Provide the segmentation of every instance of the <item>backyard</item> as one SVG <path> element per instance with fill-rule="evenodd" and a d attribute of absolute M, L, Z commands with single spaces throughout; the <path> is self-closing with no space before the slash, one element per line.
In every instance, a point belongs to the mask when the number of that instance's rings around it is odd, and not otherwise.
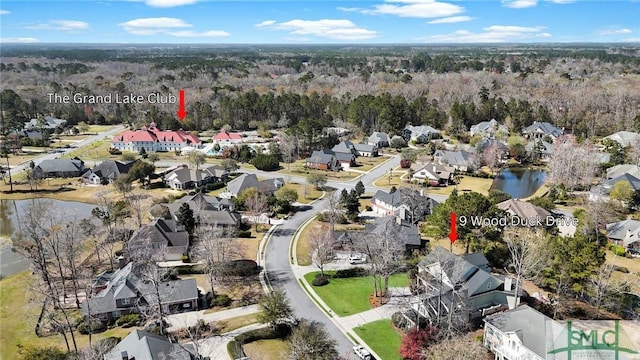
<path fill-rule="evenodd" d="M 318 287 L 314 286 L 309 287 L 339 316 L 346 316 L 355 314 L 372 309 L 369 301 L 369 297 L 373 292 L 373 288 L 372 277 L 341 278 L 334 279 L 333 277 L 327 285 Z M 389 287 L 408 287 L 408 279 L 406 273 L 393 274 L 389 279 Z M 310 272 L 304 276 L 308 283 L 311 283 L 319 272 Z M 325 270 L 325 274 L 332 274 L 333 272 Z M 344 295 L 349 293 L 349 297 Z"/>
<path fill-rule="evenodd" d="M 401 359 L 399 352 L 402 336 L 391 324 L 391 320 L 384 319 L 368 323 L 357 327 L 353 329 L 355 333 L 363 339 L 369 347 L 381 357 L 381 359 L 388 360 L 397 360 Z"/>
<path fill-rule="evenodd" d="M 62 336 L 56 335 L 45 337 L 38 337 L 35 333 L 35 326 L 41 307 L 41 297 L 34 292 L 27 290 L 35 285 L 34 278 L 26 271 L 0 280 L 0 324 L 2 324 L 2 331 L 0 331 L 0 359 L 15 359 L 18 344 L 30 345 L 37 347 L 52 346 L 66 350 Z M 134 328 L 127 328 L 115 327 L 104 332 L 93 335 L 93 342 L 110 337 L 124 338 Z M 79 348 L 88 346 L 88 336 L 75 332 L 76 339 Z"/>
<path fill-rule="evenodd" d="M 285 163 L 281 163 L 281 169 L 277 172 L 279 173 L 287 175 L 301 176 L 305 177 L 309 175 L 312 171 L 319 171 L 327 176 L 327 180 L 332 181 L 350 181 L 356 178 L 361 175 L 359 167 L 358 172 L 354 171 L 334 171 L 316 170 L 305 168 L 306 162 L 305 160 L 299 160 L 289 164 Z"/>
<path fill-rule="evenodd" d="M 289 351 L 289 345 L 286 341 L 278 339 L 271 339 L 269 340 L 258 340 L 244 345 L 243 348 L 247 358 L 258 360 L 281 359 L 287 358 L 287 354 Z"/>

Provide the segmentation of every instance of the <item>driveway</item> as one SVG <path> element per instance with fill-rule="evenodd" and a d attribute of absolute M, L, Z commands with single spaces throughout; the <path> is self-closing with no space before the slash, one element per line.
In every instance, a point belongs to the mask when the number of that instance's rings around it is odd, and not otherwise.
<path fill-rule="evenodd" d="M 193 326 L 201 319 L 206 323 L 224 320 L 235 317 L 259 312 L 259 309 L 258 305 L 251 305 L 205 314 L 205 310 L 180 313 L 165 316 L 169 326 L 166 330 L 170 332 Z"/>

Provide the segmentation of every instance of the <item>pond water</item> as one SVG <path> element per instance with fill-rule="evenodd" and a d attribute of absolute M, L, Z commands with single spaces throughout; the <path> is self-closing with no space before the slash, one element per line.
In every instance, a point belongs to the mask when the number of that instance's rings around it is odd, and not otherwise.
<path fill-rule="evenodd" d="M 524 169 L 519 169 L 514 168 L 510 169 L 504 169 L 496 176 L 490 189 L 500 190 L 511 195 L 512 198 L 525 198 L 530 196 L 533 194 L 545 183 L 547 176 L 546 172 L 542 170 Z"/>
<path fill-rule="evenodd" d="M 18 239 L 21 235 L 22 223 L 24 216 L 30 205 L 39 202 L 46 202 L 51 204 L 53 211 L 72 215 L 74 219 L 81 219 L 91 217 L 91 212 L 95 205 L 77 202 L 71 202 L 49 199 L 29 199 L 27 200 L 0 200 L 0 277 L 6 277 L 27 269 L 28 265 L 27 261 L 11 249 L 11 239 Z"/>

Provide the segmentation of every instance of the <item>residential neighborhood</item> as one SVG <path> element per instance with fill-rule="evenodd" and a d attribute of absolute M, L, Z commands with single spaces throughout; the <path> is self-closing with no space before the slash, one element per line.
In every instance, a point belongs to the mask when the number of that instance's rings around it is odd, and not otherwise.
<path fill-rule="evenodd" d="M 640 122 L 637 92 L 637 53 L 617 45 L 589 52 L 568 47 L 448 47 L 329 46 L 292 47 L 210 46 L 140 47 L 33 49 L 35 56 L 18 47 L 1 60 L 0 77 L 9 84 L 2 92 L 0 215 L 2 308 L 0 358 L 23 360 L 156 360 L 160 359 L 211 360 L 299 360 L 574 359 L 609 358 L 631 359 L 640 352 Z M 160 30 L 128 24 L 123 29 L 180 38 L 212 36 L 176 19 L 164 18 Z M 52 91 L 63 100 L 41 103 L 17 79 L 27 75 L 29 86 Z M 391 3 L 382 7 L 337 10 L 363 15 L 409 4 Z M 295 25 L 270 19 L 254 27 L 275 32 Z M 67 107 L 65 92 L 75 93 L 87 102 Z M 105 102 L 111 93 L 141 102 Z M 611 108 L 590 93 L 606 92 Z M 315 35 L 291 28 L 291 35 Z M 345 30 L 367 34 L 347 23 Z M 582 89 L 575 99 L 565 94 Z"/>

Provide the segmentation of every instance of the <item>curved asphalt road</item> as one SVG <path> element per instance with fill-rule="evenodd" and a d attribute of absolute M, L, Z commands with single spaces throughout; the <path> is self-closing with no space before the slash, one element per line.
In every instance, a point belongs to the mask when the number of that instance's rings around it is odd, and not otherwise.
<path fill-rule="evenodd" d="M 265 268 L 272 287 L 285 291 L 290 300 L 297 317 L 317 321 L 325 325 L 328 332 L 337 341 L 339 354 L 343 355 L 351 352 L 353 343 L 309 297 L 302 288 L 294 276 L 290 262 L 289 253 L 289 246 L 296 231 L 304 222 L 325 208 L 326 199 L 314 203 L 309 207 L 297 213 L 274 231 L 267 245 L 265 252 Z M 348 182 L 328 182 L 327 186 L 335 188 L 339 191 L 343 188 L 350 189 L 361 179 L 369 192 L 377 190 L 371 184 L 374 180 L 383 175 L 391 168 L 399 166 L 400 158 L 396 156 L 366 174 L 364 174 L 358 179 Z"/>

